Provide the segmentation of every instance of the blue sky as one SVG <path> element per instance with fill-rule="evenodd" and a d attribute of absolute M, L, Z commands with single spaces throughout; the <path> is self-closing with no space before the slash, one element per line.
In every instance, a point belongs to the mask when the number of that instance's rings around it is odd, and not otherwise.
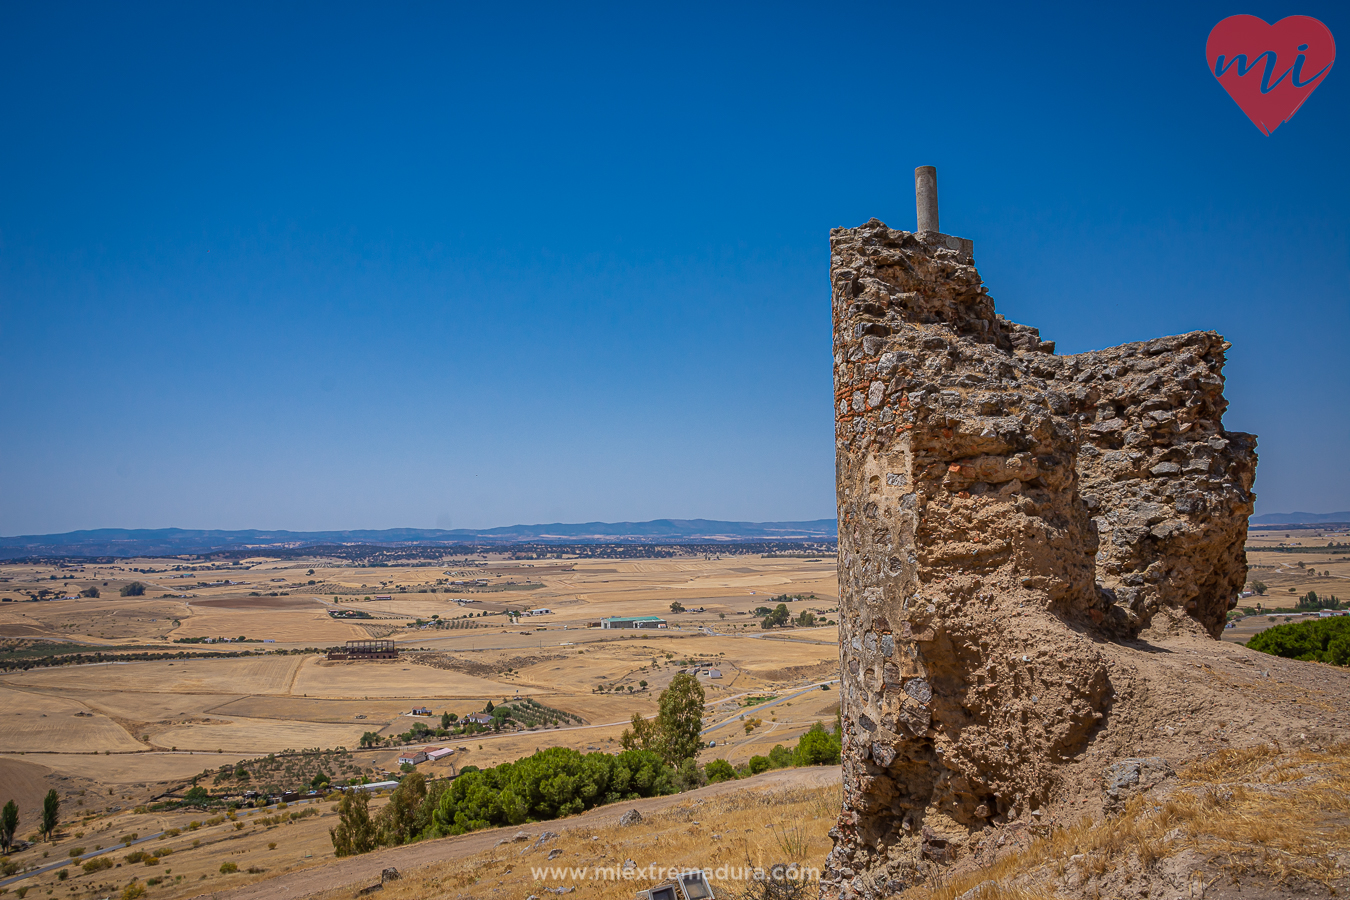
<path fill-rule="evenodd" d="M 1258 512 L 1349 510 L 1350 191 L 1347 74 L 1336 67 L 1290 123 L 1263 137 L 1207 72 L 1203 50 L 1210 27 L 1230 14 L 1313 15 L 1350 41 L 1350 7 L 1310 4 L 1013 7 L 1007 4 L 592 5 L 16 4 L 0 9 L 0 535 L 110 526 L 240 528 L 481 527 L 523 522 L 699 517 L 756 520 L 823 518 L 834 513 L 827 231 L 876 218 L 912 229 L 914 166 L 938 165 L 943 230 L 974 239 L 979 268 L 1003 314 L 1037 326 L 1066 353 L 1208 327 L 1230 339 L 1227 428 L 1259 433 Z"/>

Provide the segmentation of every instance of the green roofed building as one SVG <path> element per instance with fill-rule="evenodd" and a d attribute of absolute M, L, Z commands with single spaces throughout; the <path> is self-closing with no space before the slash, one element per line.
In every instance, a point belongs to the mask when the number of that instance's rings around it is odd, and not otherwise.
<path fill-rule="evenodd" d="M 666 620 L 656 616 L 638 616 L 636 617 L 609 617 L 601 619 L 601 627 L 605 629 L 654 629 L 667 628 Z"/>

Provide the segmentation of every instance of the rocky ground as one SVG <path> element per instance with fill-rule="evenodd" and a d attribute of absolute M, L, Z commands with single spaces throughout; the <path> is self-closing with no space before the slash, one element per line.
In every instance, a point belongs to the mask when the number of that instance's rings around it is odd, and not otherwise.
<path fill-rule="evenodd" d="M 1001 897 L 1194 898 L 1338 896 L 1350 887 L 1350 672 L 1321 664 L 1281 659 L 1211 639 L 1187 621 L 1146 631 L 1139 641 L 1099 646 L 1111 664 L 1115 694 L 1111 714 L 1080 756 L 1063 766 L 1057 787 L 1046 804 L 975 838 L 973 852 L 946 863 L 928 862 L 929 878 L 895 893 L 913 900 L 994 900 Z"/>

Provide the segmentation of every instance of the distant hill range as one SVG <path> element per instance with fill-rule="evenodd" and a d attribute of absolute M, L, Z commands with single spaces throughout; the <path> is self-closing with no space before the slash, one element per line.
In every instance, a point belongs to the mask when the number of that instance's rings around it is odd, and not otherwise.
<path fill-rule="evenodd" d="M 293 549 L 307 546 L 360 545 L 396 546 L 543 543 L 720 543 L 781 541 L 804 542 L 833 542 L 838 539 L 835 519 L 788 522 L 734 522 L 698 519 L 690 520 L 664 519 L 643 522 L 519 525 L 480 530 L 403 529 L 303 532 L 250 530 L 132 529 L 95 529 L 58 534 L 0 537 L 0 559 L 34 556 L 86 556 L 97 557 L 166 556 L 246 549 Z"/>
<path fill-rule="evenodd" d="M 1250 522 L 1254 525 L 1309 525 L 1335 523 L 1350 523 L 1350 511 L 1319 514 L 1302 512 L 1284 513 L 1274 513 L 1251 516 Z"/>

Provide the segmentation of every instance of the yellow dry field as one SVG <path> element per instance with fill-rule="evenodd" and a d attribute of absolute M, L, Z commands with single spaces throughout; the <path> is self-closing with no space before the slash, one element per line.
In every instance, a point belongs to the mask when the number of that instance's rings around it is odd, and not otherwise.
<path fill-rule="evenodd" d="M 116 803 L 126 791 L 133 791 L 137 803 L 162 792 L 165 785 L 182 783 L 205 770 L 245 757 L 241 754 L 230 754 L 146 751 L 133 753 L 92 754 L 50 754 L 0 755 L 0 760 L 38 764 L 52 771 L 61 779 L 89 780 L 103 787 L 86 798 L 89 811 L 104 809 L 105 802 L 96 802 L 95 793 L 109 803 Z M 65 795 L 64 784 L 52 784 Z M 63 805 L 68 806 L 70 801 L 63 798 Z"/>
<path fill-rule="evenodd" d="M 285 749 L 298 750 L 308 748 L 355 747 L 364 729 L 360 724 L 342 725 L 268 720 L 220 720 L 214 717 L 212 722 L 148 726 L 150 743 L 156 746 L 207 752 L 227 748 L 236 755 L 259 756 Z"/>
<path fill-rule="evenodd" d="M 242 636 L 252 639 L 310 646 L 324 646 L 371 637 L 367 630 L 352 622 L 331 619 L 323 609 L 242 609 L 227 607 L 194 607 L 192 616 L 171 633 L 172 638 L 221 637 L 232 638 Z"/>
<path fill-rule="evenodd" d="M 247 638 L 294 646 L 315 646 L 396 632 L 418 618 L 448 620 L 508 609 L 550 608 L 553 614 L 526 621 L 527 628 L 544 627 L 551 636 L 565 624 L 573 630 L 610 615 L 659 615 L 669 617 L 672 630 L 710 627 L 723 632 L 754 631 L 759 620 L 749 613 L 779 594 L 816 595 L 814 599 L 789 604 L 794 614 L 805 608 L 830 615 L 838 606 L 834 557 L 791 559 L 737 556 L 718 559 L 603 560 L 527 563 L 493 558 L 472 566 L 360 568 L 323 560 L 295 561 L 258 558 L 235 564 L 189 564 L 174 560 L 134 559 L 116 563 L 70 567 L 0 565 L 0 601 L 0 624 L 0 637 L 61 638 L 99 644 L 133 641 L 178 647 L 172 640 L 206 637 Z M 89 587 L 100 590 L 100 598 L 22 602 L 39 589 L 58 597 L 75 594 Z M 330 619 L 329 610 L 358 609 L 372 619 Z M 135 581 L 145 586 L 143 597 L 120 597 L 119 590 Z M 417 637 L 465 637 L 471 630 L 418 632 Z M 690 611 L 672 616 L 670 603 L 682 603 Z"/>
<path fill-rule="evenodd" d="M 1271 530 L 1263 529 L 1250 531 L 1247 543 L 1249 570 L 1249 583 L 1260 581 L 1268 587 L 1264 595 L 1242 599 L 1240 605 L 1246 607 L 1261 603 L 1264 608 L 1293 607 L 1298 597 L 1314 590 L 1319 596 L 1333 595 L 1342 600 L 1350 600 L 1350 531 L 1326 529 L 1301 529 Z"/>
<path fill-rule="evenodd" d="M 57 600 L 38 603 L 24 602 L 0 603 L 0 637 L 43 637 L 97 644 L 112 644 L 128 641 L 165 641 L 174 630 L 174 622 L 187 614 L 183 601 L 140 598 L 103 598 L 96 599 Z"/>
<path fill-rule="evenodd" d="M 210 694 L 229 693 L 288 694 L 297 670 L 307 658 L 299 656 L 264 656 L 237 658 L 200 658 L 169 661 L 131 662 L 38 669 L 0 676 L 0 682 L 23 686 L 58 687 L 69 693 L 123 691 L 145 693 Z"/>
<path fill-rule="evenodd" d="M 0 685 L 0 752 L 83 754 L 106 751 L 131 751 L 143 749 L 123 728 L 106 716 L 90 712 L 86 705 L 74 699 L 16 690 L 7 685 Z"/>
<path fill-rule="evenodd" d="M 114 690 L 103 691 L 83 691 L 79 694 L 81 701 L 91 710 L 102 713 L 134 729 L 136 724 L 160 721 L 191 719 L 210 713 L 220 706 L 238 699 L 239 695 L 231 694 L 186 693 Z M 24 689 L 34 693 L 56 694 L 68 688 L 62 685 L 36 685 L 26 682 Z M 183 662 L 157 664 L 167 669 L 171 665 L 176 669 Z"/>
<path fill-rule="evenodd" d="M 543 564 L 489 558 L 476 566 L 349 568 L 335 560 L 279 561 L 260 558 L 237 564 L 181 564 L 181 560 L 129 560 L 81 567 L 0 565 L 0 635 L 74 642 L 113 652 L 160 650 L 198 657 L 0 671 L 0 756 L 39 762 L 64 796 L 74 784 L 103 786 L 72 800 L 122 821 L 130 809 L 210 767 L 288 749 L 355 747 L 367 731 L 386 738 L 406 732 L 416 720 L 436 726 L 443 711 L 462 716 L 482 710 L 486 702 L 528 698 L 579 717 L 585 725 L 424 741 L 461 750 L 424 769 L 434 776 L 467 765 L 491 766 L 558 744 L 581 750 L 614 750 L 633 715 L 654 716 L 660 691 L 691 665 L 709 698 L 710 725 L 739 716 L 748 697 L 786 695 L 838 674 L 834 627 L 778 630 L 767 640 L 755 609 L 775 605 L 780 593 L 793 614 L 838 615 L 834 559 L 769 559 L 742 555 L 723 559 L 579 560 Z M 832 724 L 836 691 L 814 693 L 779 704 L 746 734 L 743 719 L 708 733 L 717 746 L 703 752 L 737 762 L 794 740 L 816 720 Z M 404 656 L 396 661 L 331 662 L 315 654 L 272 653 L 388 634 L 400 644 Z M 670 626 L 641 632 L 588 627 L 606 615 L 661 615 Z M 397 772 L 399 748 L 360 752 L 361 764 L 384 772 Z M 276 643 L 174 644 L 175 638 L 218 636 Z M 28 602 L 29 595 L 68 596 L 87 587 L 97 587 L 101 597 Z M 502 610 L 550 609 L 512 625 Z M 408 717 L 412 706 L 429 706 L 438 716 L 431 721 Z M 329 610 L 360 610 L 371 618 L 331 619 Z M 119 596 L 124 585 L 140 581 L 146 596 Z M 437 617 L 456 628 L 409 628 Z M 218 649 L 261 656 L 200 658 Z"/>
<path fill-rule="evenodd" d="M 345 724 L 361 721 L 387 723 L 408 713 L 412 704 L 403 699 L 355 700 L 337 700 L 288 696 L 260 696 L 252 695 L 232 699 L 210 710 L 212 714 L 234 717 L 337 724 Z M 463 714 L 477 710 L 482 703 L 470 701 L 457 702 L 440 700 L 436 701 L 437 712 L 448 711 Z"/>
<path fill-rule="evenodd" d="M 430 698 L 455 698 L 459 697 L 490 698 L 500 696 L 503 688 L 498 682 L 454 672 L 422 666 L 405 660 L 350 663 L 332 663 L 315 657 L 306 657 L 289 692 L 294 695 L 343 699 L 382 698 L 407 698 L 410 707 Z"/>

